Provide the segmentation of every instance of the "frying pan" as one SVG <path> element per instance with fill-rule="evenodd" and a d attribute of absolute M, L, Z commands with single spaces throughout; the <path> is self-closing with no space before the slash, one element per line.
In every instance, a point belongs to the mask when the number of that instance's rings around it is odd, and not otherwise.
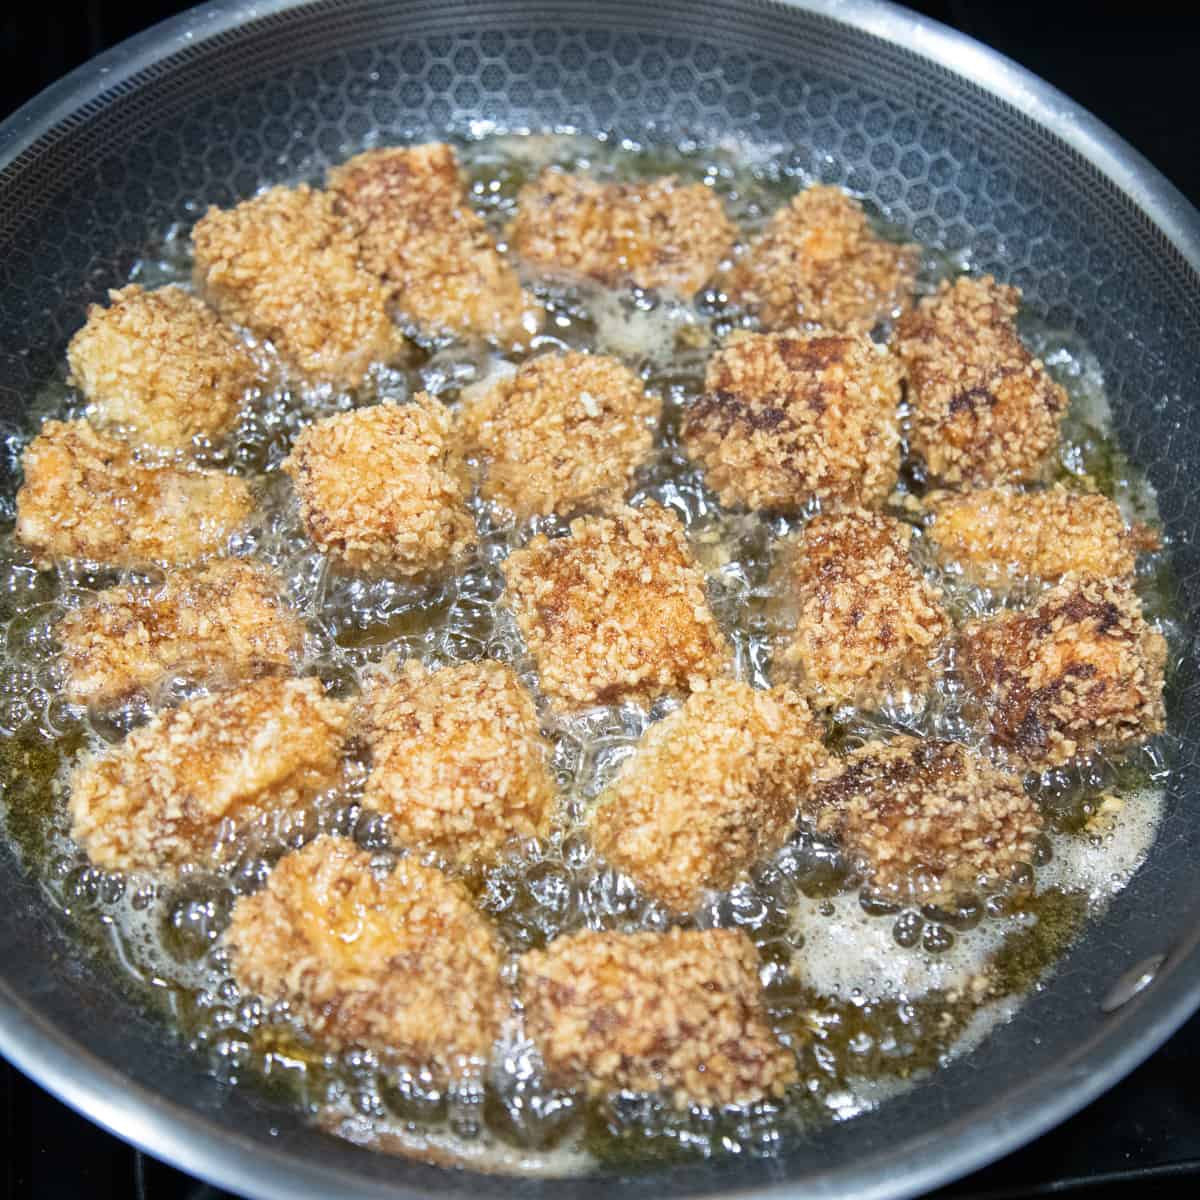
<path fill-rule="evenodd" d="M 229 205 L 269 182 L 343 158 L 372 133 L 395 143 L 481 128 L 599 130 L 643 140 L 736 137 L 781 153 L 815 176 L 864 194 L 911 232 L 1021 286 L 1034 313 L 1087 339 L 1104 365 L 1120 440 L 1157 488 L 1190 629 L 1200 606 L 1200 406 L 1200 218 L 1137 153 L 1047 85 L 972 41 L 876 0 L 586 0 L 394 0 L 261 0 L 252 6 L 220 0 L 165 23 L 83 67 L 0 127 L 0 422 L 16 424 L 92 303 L 121 281 L 152 234 L 196 217 L 195 200 Z M 156 1015 L 136 1004 L 103 960 L 78 946 L 3 844 L 0 851 L 0 1048 L 19 1068 L 109 1130 L 193 1174 L 253 1198 L 382 1197 L 908 1196 L 1000 1157 L 1084 1105 L 1158 1047 L 1200 1002 L 1200 814 L 1196 794 L 1200 691 L 1191 650 L 1173 704 L 1181 744 L 1160 835 L 1143 869 L 1010 1022 L 932 1081 L 858 1118 L 795 1137 L 777 1156 L 567 1181 L 514 1181 L 378 1156 L 312 1131 L 297 1113 L 245 1088 L 231 1089 L 214 1080 Z"/>

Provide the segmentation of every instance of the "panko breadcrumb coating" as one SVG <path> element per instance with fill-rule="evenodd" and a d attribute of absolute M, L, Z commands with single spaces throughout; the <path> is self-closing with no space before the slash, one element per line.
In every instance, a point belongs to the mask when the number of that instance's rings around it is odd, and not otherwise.
<path fill-rule="evenodd" d="M 907 366 L 912 410 L 912 444 L 933 478 L 952 486 L 1031 481 L 1042 475 L 1059 438 L 1059 428 L 1068 403 L 1066 394 L 1022 343 L 1015 325 L 1021 291 L 987 277 L 946 282 L 899 321 L 894 347 Z"/>
<path fill-rule="evenodd" d="M 641 288 L 667 290 L 689 298 L 707 282 L 734 244 L 737 233 L 716 193 L 702 183 L 684 184 L 671 177 L 621 183 L 601 181 L 551 168 L 520 191 L 518 212 L 508 236 L 517 254 L 536 269 L 568 277 L 585 277 L 610 286 L 631 283 Z"/>
<path fill-rule="evenodd" d="M 549 769 L 549 747 L 541 735 L 533 702 L 510 667 L 493 662 L 466 663 L 431 671 L 411 660 L 394 673 L 384 671 L 369 684 L 363 700 L 362 730 L 373 761 L 363 796 L 366 806 L 390 816 L 393 833 L 405 845 L 434 850 L 455 867 L 495 863 L 509 839 L 541 836 L 547 833 L 557 793 Z"/>
<path fill-rule="evenodd" d="M 816 762 L 823 756 L 820 730 L 801 695 L 787 689 L 757 690 L 742 682 L 720 681 L 688 698 L 682 707 L 649 728 L 635 753 L 589 814 L 588 825 L 596 849 L 649 895 L 678 913 L 692 912 L 706 889 L 725 890 L 745 871 L 783 844 L 792 828 L 800 795 Z"/>
<path fill-rule="evenodd" d="M 230 536 L 247 524 L 255 505 L 246 481 L 220 473 L 138 459 L 126 442 L 93 429 L 86 421 L 46 421 L 23 455 L 24 483 L 17 495 L 16 539 L 31 552 L 37 567 L 44 569 L 63 559 L 82 559 L 118 567 L 141 568 L 156 564 L 180 565 L 225 552 Z"/>
<path fill-rule="evenodd" d="M 310 381 L 352 387 L 359 383 L 370 363 L 392 359 L 401 343 L 386 309 L 386 293 L 380 281 L 360 263 L 358 244 L 351 224 L 336 212 L 332 195 L 301 185 L 295 188 L 276 186 L 225 211 L 212 206 L 193 229 L 196 287 L 226 318 L 271 341 L 285 360 Z"/>
<path fill-rule="evenodd" d="M 459 419 L 468 455 L 480 461 L 484 471 L 481 495 L 519 519 L 554 513 L 568 515 L 584 507 L 621 499 L 637 467 L 650 453 L 662 402 L 648 394 L 636 374 L 610 356 L 571 352 L 547 354 L 526 362 L 512 375 L 464 405 Z"/>
<path fill-rule="evenodd" d="M 150 292 L 133 285 L 109 292 L 109 306 L 90 305 L 86 323 L 73 337 L 67 349 L 72 381 L 82 390 L 97 421 L 127 429 L 136 441 L 164 449 L 187 449 L 198 435 L 213 440 L 226 433 L 235 422 L 246 391 L 257 381 L 258 369 L 244 345 L 207 305 L 173 284 Z"/>
<path fill-rule="evenodd" d="M 527 338 L 538 325 L 537 303 L 521 289 L 515 269 L 500 255 L 482 219 L 470 208 L 460 167 L 453 149 L 442 142 L 405 148 L 384 148 L 361 153 L 329 172 L 328 185 L 336 197 L 336 209 L 351 221 L 357 232 L 364 265 L 382 279 L 399 311 L 418 325 L 435 332 L 446 330 L 473 333 L 510 343 Z"/>
<path fill-rule="evenodd" d="M 542 690 L 556 707 L 563 710 L 628 701 L 648 703 L 662 694 L 699 690 L 729 669 L 729 647 L 707 602 L 704 576 L 694 560 L 677 516 L 662 506 L 650 502 L 639 509 L 621 506 L 608 515 L 575 519 L 569 537 L 550 539 L 542 534 L 508 557 L 503 566 L 506 585 L 504 598 L 513 613 L 539 671 Z"/>
<path fill-rule="evenodd" d="M 817 703 L 833 705 L 847 703 L 869 708 L 920 696 L 932 683 L 932 662 L 951 627 L 938 590 L 923 578 L 908 556 L 912 528 L 883 514 L 854 510 L 817 516 L 784 551 L 778 571 L 781 587 L 797 614 L 795 631 L 779 658 L 786 672 L 796 672 Z"/>
<path fill-rule="evenodd" d="M 431 1066 L 443 1077 L 479 1072 L 489 1055 L 508 1001 L 500 979 L 501 956 L 497 939 L 486 918 L 474 908 L 464 887 L 435 868 L 404 857 L 387 872 L 349 839 L 321 836 L 278 862 L 262 892 L 237 900 L 225 937 L 238 984 L 272 1002 L 286 1001 L 311 1033 L 332 1047 L 361 1046 L 390 1057 Z"/>
<path fill-rule="evenodd" d="M 118 745 L 85 760 L 75 769 L 70 786 L 71 834 L 97 866 L 111 870 L 167 871 L 210 859 L 235 828 L 266 812 L 294 811 L 337 781 L 352 705 L 325 697 L 320 680 L 266 677 L 233 690 L 202 696 L 159 714 Z"/>
<path fill-rule="evenodd" d="M 784 329 L 818 326 L 837 331 L 869 333 L 876 324 L 906 308 L 912 297 L 920 254 L 918 246 L 891 243 L 875 235 L 859 203 L 834 186 L 813 186 L 801 192 L 773 216 L 762 235 L 756 238 L 731 270 L 726 289 L 732 298 L 756 314 L 765 329 Z"/>
<path fill-rule="evenodd" d="M 520 960 L 520 993 L 529 1033 L 541 1052 L 550 1080 L 584 1088 L 593 1095 L 623 1090 L 666 1094 L 680 1110 L 689 1104 L 740 1105 L 779 1095 L 799 1077 L 792 1053 L 778 1041 L 768 1023 L 759 977 L 759 961 L 753 944 L 741 929 L 684 930 L 673 928 L 663 932 L 620 933 L 586 931 L 556 938 L 545 950 L 527 952 Z"/>
<path fill-rule="evenodd" d="M 400 405 L 387 403 L 333 415 L 303 429 L 282 467 L 292 478 L 309 538 L 343 570 L 379 575 L 413 576 L 440 569 L 463 557 L 475 543 L 475 522 L 466 507 L 467 471 L 452 437 L 452 421 L 444 405 L 422 392 L 411 403 Z"/>
<path fill-rule="evenodd" d="M 1105 580 L 1068 576 L 1028 610 L 1006 613 L 968 625 L 962 632 L 958 654 L 961 673 L 989 720 L 992 742 L 1020 762 L 1033 767 L 1056 766 L 1094 749 L 1116 750 L 1146 739 L 1164 728 L 1163 694 L 1166 640 L 1146 623 L 1131 580 Z"/>
<path fill-rule="evenodd" d="M 748 335 L 732 339 L 707 364 L 705 393 L 686 411 L 682 440 L 689 455 L 703 465 L 707 482 L 725 506 L 742 505 L 754 509 L 795 510 L 814 500 L 871 506 L 883 503 L 897 482 L 900 459 L 899 415 L 901 371 L 895 359 L 864 336 Z"/>
<path fill-rule="evenodd" d="M 902 736 L 886 741 L 872 741 L 818 772 L 818 782 L 803 802 L 803 812 L 821 833 L 836 835 L 875 891 L 903 900 L 927 903 L 963 892 L 1006 884 L 1020 865 L 1033 865 L 1035 840 L 1042 827 L 1041 813 L 1016 776 L 1000 771 L 960 743 Z"/>
<path fill-rule="evenodd" d="M 63 618 L 56 627 L 65 679 L 63 695 L 74 704 L 101 704 L 123 699 L 173 676 L 226 684 L 267 672 L 289 670 L 302 651 L 304 624 L 283 600 L 279 581 L 269 569 L 245 560 L 221 560 L 201 568 L 169 572 L 161 584 L 108 588 Z"/>

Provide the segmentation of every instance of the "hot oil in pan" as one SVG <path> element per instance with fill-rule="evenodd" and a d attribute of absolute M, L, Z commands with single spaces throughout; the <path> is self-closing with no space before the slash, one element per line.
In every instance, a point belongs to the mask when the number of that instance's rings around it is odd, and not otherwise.
<path fill-rule="evenodd" d="M 800 1127 L 864 1111 L 973 1045 L 1041 980 L 1084 922 L 1129 880 L 1155 837 L 1170 754 L 1169 735 L 1119 761 L 1051 773 L 1031 782 L 1049 818 L 1035 894 L 1001 897 L 953 911 L 888 908 L 859 899 L 833 846 L 801 833 L 748 880 L 700 910 L 698 924 L 742 927 L 759 946 L 772 1021 L 800 1058 L 802 1082 L 785 1101 L 725 1112 L 677 1111 L 661 1101 L 628 1095 L 593 1103 L 545 1087 L 531 1046 L 512 1027 L 498 1046 L 485 1086 L 446 1090 L 418 1068 L 398 1068 L 364 1052 L 327 1055 L 278 1011 L 239 991 L 218 942 L 236 895 L 259 886 L 277 856 L 323 829 L 349 834 L 369 849 L 389 846 L 388 825 L 357 800 L 361 771 L 274 837 L 245 837 L 222 869 L 159 885 L 93 870 L 67 836 L 63 787 L 70 766 L 83 751 L 118 739 L 149 716 L 149 701 L 100 717 L 71 709 L 59 698 L 52 628 L 63 613 L 118 574 L 82 568 L 38 574 L 7 532 L 0 547 L 0 766 L 8 831 L 51 902 L 70 914 L 82 941 L 115 964 L 137 1000 L 164 1007 L 219 1077 L 279 1094 L 307 1109 L 323 1127 L 379 1148 L 495 1169 L 567 1174 L 596 1165 L 739 1153 L 771 1154 Z M 526 536 L 480 512 L 480 549 L 467 571 L 438 588 L 338 578 L 311 552 L 278 468 L 300 426 L 332 411 L 427 389 L 453 405 L 464 388 L 510 368 L 481 348 L 425 343 L 405 369 L 379 370 L 358 395 L 270 389 L 252 405 L 229 443 L 209 451 L 210 461 L 259 480 L 265 498 L 262 518 L 240 548 L 274 564 L 310 625 L 305 668 L 340 694 L 354 694 L 363 667 L 396 650 L 436 663 L 494 657 L 514 664 L 532 687 L 537 680 L 499 600 L 501 559 Z M 714 606 L 735 647 L 740 676 L 763 685 L 781 613 L 769 579 L 774 546 L 793 523 L 724 513 L 678 448 L 679 411 L 702 388 L 705 359 L 722 336 L 744 320 L 710 293 L 691 306 L 648 295 L 537 286 L 550 317 L 534 351 L 563 345 L 615 353 L 637 367 L 666 401 L 657 454 L 639 477 L 635 498 L 656 497 L 680 514 L 709 577 Z M 668 917 L 596 859 L 579 825 L 583 810 L 629 754 L 654 713 L 605 708 L 566 720 L 546 718 L 567 819 L 547 842 L 527 846 L 471 885 L 515 957 L 580 926 L 656 930 Z M 498 233 L 512 214 L 518 187 L 546 163 L 617 176 L 671 172 L 710 183 L 748 233 L 801 184 L 765 157 L 747 167 L 745 151 L 647 150 L 575 137 L 487 137 L 461 146 L 476 204 Z M 1024 333 L 1072 395 L 1057 472 L 1067 486 L 1098 487 L 1138 519 L 1154 519 L 1154 495 L 1117 449 L 1095 359 L 1072 340 L 1032 326 Z M 895 730 L 973 739 L 952 686 L 943 686 L 923 713 L 839 714 L 829 740 L 844 749 Z M 1182 638 L 1166 551 L 1145 558 L 1138 580 L 1148 617 L 1166 634 L 1177 661 Z M 188 281 L 187 229 L 170 231 L 133 271 L 145 286 Z M 961 618 L 1012 603 L 938 569 L 917 538 L 917 551 Z M 9 451 L 17 456 L 45 416 L 81 413 L 80 398 L 60 378 L 36 398 L 27 427 L 9 434 Z M 927 253 L 923 287 L 970 264 Z M 166 683 L 152 701 L 166 704 L 196 690 L 181 679 Z"/>

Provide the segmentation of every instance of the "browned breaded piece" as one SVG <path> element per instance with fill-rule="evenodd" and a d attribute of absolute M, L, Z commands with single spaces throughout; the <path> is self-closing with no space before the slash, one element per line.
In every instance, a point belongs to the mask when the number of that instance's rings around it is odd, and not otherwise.
<path fill-rule="evenodd" d="M 779 210 L 731 270 L 727 285 L 729 296 L 756 314 L 765 329 L 782 329 L 816 326 L 838 331 L 867 333 L 882 320 L 909 306 L 921 254 L 917 246 L 891 243 L 875 235 L 859 203 L 835 186 L 813 186 L 797 194 L 787 207 Z"/>
<path fill-rule="evenodd" d="M 1034 841 L 1043 826 L 1040 812 L 1016 776 L 1000 771 L 960 743 L 903 736 L 886 741 L 872 741 L 819 771 L 816 784 L 802 802 L 802 811 L 822 833 L 836 835 L 874 890 L 899 900 L 923 903 L 1009 882 L 1018 866 L 1034 863 Z"/>
<path fill-rule="evenodd" d="M 1118 749 L 1146 739 L 1165 728 L 1163 692 L 1166 645 L 1164 637 L 1145 623 L 1140 602 L 1129 580 L 1103 580 L 1068 576 L 1028 610 L 1002 613 L 990 619 L 969 624 L 962 632 L 958 658 L 963 677 L 985 712 L 993 743 L 1029 767 L 1055 766 L 1094 749 Z"/>
<path fill-rule="evenodd" d="M 684 185 L 671 176 L 625 183 L 604 182 L 551 168 L 520 191 L 518 212 L 507 234 L 516 252 L 528 263 L 543 271 L 568 277 L 586 277 L 608 285 L 633 284 L 642 288 L 668 290 L 689 297 L 704 285 L 733 246 L 737 233 L 716 193 L 701 183 Z"/>
<path fill-rule="evenodd" d="M 1040 478 L 1058 441 L 1059 427 L 1068 403 L 1066 394 L 1021 342 L 1015 324 L 1021 292 L 987 277 L 943 282 L 936 294 L 925 299 L 898 322 L 894 348 L 907 366 L 912 410 L 912 443 L 932 477 L 949 485 L 1019 482 Z"/>
<path fill-rule="evenodd" d="M 744 1104 L 779 1095 L 799 1077 L 792 1053 L 777 1040 L 768 1023 L 759 980 L 759 961 L 753 944 L 741 929 L 681 930 L 673 927 L 665 932 L 622 933 L 586 931 L 556 938 L 547 949 L 525 953 L 520 962 L 520 994 L 530 1035 L 539 1048 L 550 1078 L 598 1094 L 622 1090 L 667 1094 L 681 1110 L 690 1102 L 708 1105 Z"/>
<path fill-rule="evenodd" d="M 464 663 L 432 672 L 411 660 L 394 672 L 377 676 L 365 693 L 360 724 L 371 753 L 372 763 L 363 798 L 370 808 L 390 816 L 394 834 L 405 845 L 434 850 L 455 867 L 494 863 L 509 839 L 543 836 L 548 830 L 557 792 L 549 770 L 549 746 L 540 734 L 537 715 L 530 697 L 510 667 L 493 662 Z"/>
<path fill-rule="evenodd" d="M 230 536 L 246 525 L 255 505 L 247 482 L 225 474 L 136 459 L 127 443 L 93 429 L 86 421 L 47 421 L 23 455 L 24 482 L 17 496 L 16 537 L 43 570 L 59 560 L 73 558 L 138 569 L 155 564 L 184 564 L 226 551 Z"/>
<path fill-rule="evenodd" d="M 951 627 L 938 590 L 925 580 L 909 559 L 910 527 L 890 517 L 860 509 L 815 517 L 781 556 L 781 585 L 797 613 L 795 632 L 779 658 L 785 671 L 796 671 L 816 702 L 833 705 L 847 703 L 869 708 L 922 695 L 932 681 L 931 661 Z"/>
<path fill-rule="evenodd" d="M 349 839 L 322 836 L 279 861 L 262 892 L 237 900 L 225 937 L 238 984 L 272 1002 L 286 1001 L 312 1034 L 333 1047 L 363 1046 L 393 1058 L 431 1065 L 442 1077 L 478 1072 L 487 1060 L 508 1002 L 500 978 L 501 956 L 495 932 L 460 883 L 408 856 L 386 873 Z"/>
<path fill-rule="evenodd" d="M 100 704 L 118 700 L 154 686 L 169 676 L 226 684 L 267 672 L 289 670 L 303 647 L 304 624 L 281 598 L 279 580 L 268 570 L 247 560 L 220 560 L 201 568 L 169 572 L 161 584 L 109 588 L 63 618 L 56 627 L 65 677 L 63 693 L 72 704 Z"/>
<path fill-rule="evenodd" d="M 681 438 L 689 455 L 704 466 L 707 481 L 726 506 L 741 505 L 756 509 L 796 510 L 812 500 L 873 506 L 883 502 L 896 484 L 900 460 L 899 415 L 901 371 L 895 359 L 864 336 L 748 335 L 733 339 L 708 362 L 705 392 L 686 412 Z"/>
<path fill-rule="evenodd" d="M 411 403 L 400 405 L 387 403 L 333 415 L 303 429 L 282 467 L 292 477 L 308 536 L 339 568 L 371 574 L 407 576 L 418 575 L 450 565 L 470 550 L 475 541 L 475 523 L 465 504 L 468 491 L 466 468 L 452 439 L 452 421 L 444 405 L 422 392 Z"/>
<path fill-rule="evenodd" d="M 358 235 L 364 265 L 383 280 L 400 312 L 427 330 L 474 333 L 506 342 L 523 340 L 536 330 L 539 314 L 536 302 L 521 289 L 515 269 L 500 255 L 482 219 L 471 209 L 454 149 L 442 142 L 405 148 L 384 148 L 361 153 L 328 173 L 328 185 L 336 197 L 336 209 L 351 221 Z"/>
<path fill-rule="evenodd" d="M 379 279 L 360 263 L 358 244 L 351 224 L 335 211 L 333 196 L 301 184 L 297 188 L 275 187 L 225 211 L 211 206 L 193 230 L 196 287 L 226 318 L 271 341 L 292 368 L 311 381 L 356 386 L 372 362 L 392 359 L 401 343 L 386 310 L 386 293 Z"/>
<path fill-rule="evenodd" d="M 75 769 L 70 786 L 71 833 L 95 864 L 105 869 L 162 871 L 208 860 L 231 830 L 262 813 L 297 809 L 337 780 L 352 705 L 326 698 L 320 680 L 267 677 L 228 691 L 201 696 L 157 715 L 118 745 L 85 760 Z"/>
<path fill-rule="evenodd" d="M 459 419 L 468 455 L 479 460 L 484 470 L 481 495 L 519 519 L 554 513 L 569 514 L 584 507 L 621 499 L 638 465 L 649 455 L 662 403 L 646 392 L 638 376 L 617 360 L 607 356 L 572 352 L 546 354 L 524 363 L 514 375 L 465 403 Z"/>
<path fill-rule="evenodd" d="M 682 707 L 648 728 L 638 748 L 588 816 L 591 837 L 598 851 L 649 895 L 680 914 L 694 910 L 706 889 L 725 890 L 752 865 L 782 846 L 793 826 L 799 797 L 822 753 L 822 732 L 798 693 L 781 688 L 761 692 L 742 682 L 720 681 L 689 697 Z"/>
<path fill-rule="evenodd" d="M 650 502 L 638 510 L 624 505 L 605 516 L 580 518 L 572 522 L 570 537 L 550 539 L 541 534 L 504 561 L 505 597 L 538 668 L 542 690 L 556 707 L 567 710 L 594 704 L 614 704 L 629 700 L 646 704 L 662 694 L 697 690 L 727 671 L 731 652 L 708 604 L 703 573 L 696 565 L 677 517 L 664 507 Z"/>

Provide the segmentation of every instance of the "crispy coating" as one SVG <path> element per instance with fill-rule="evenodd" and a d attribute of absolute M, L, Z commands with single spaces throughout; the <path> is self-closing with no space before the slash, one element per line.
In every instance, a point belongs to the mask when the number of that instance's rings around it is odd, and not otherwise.
<path fill-rule="evenodd" d="M 571 352 L 546 354 L 523 364 L 515 374 L 465 404 L 459 419 L 468 455 L 480 461 L 484 470 L 481 495 L 519 519 L 554 513 L 571 514 L 579 509 L 621 499 L 636 469 L 650 453 L 662 402 L 648 394 L 636 374 L 609 356 Z"/>
<path fill-rule="evenodd" d="M 673 928 L 663 932 L 620 933 L 586 931 L 556 938 L 547 949 L 525 953 L 520 962 L 520 991 L 528 1029 L 543 1058 L 550 1078 L 598 1094 L 621 1090 L 667 1094 L 681 1110 L 690 1102 L 706 1105 L 744 1104 L 779 1095 L 799 1077 L 792 1053 L 777 1040 L 768 1023 L 760 986 L 758 957 L 752 942 L 741 929 L 684 930 Z"/>
<path fill-rule="evenodd" d="M 63 618 L 56 627 L 65 676 L 64 695 L 73 704 L 105 704 L 151 688 L 170 676 L 226 684 L 265 673 L 290 670 L 303 648 L 304 624 L 281 598 L 279 580 L 267 569 L 247 560 L 219 560 L 204 567 L 170 572 L 160 584 L 108 588 Z"/>
<path fill-rule="evenodd" d="M 267 677 L 228 691 L 202 696 L 159 714 L 118 745 L 83 761 L 74 771 L 70 789 L 71 832 L 97 866 L 112 870 L 168 871 L 211 858 L 235 828 L 266 812 L 294 811 L 337 780 L 352 705 L 325 697 L 320 680 Z"/>
<path fill-rule="evenodd" d="M 710 360 L 706 373 L 706 391 L 686 413 L 682 436 L 687 453 L 704 466 L 707 481 L 726 506 L 741 505 L 755 509 L 796 510 L 812 500 L 871 506 L 882 504 L 897 482 L 900 459 L 899 410 L 901 371 L 895 359 L 864 336 L 748 335 L 733 339 Z"/>
<path fill-rule="evenodd" d="M 1163 731 L 1165 717 L 1163 695 L 1166 646 L 1163 636 L 1146 624 L 1132 581 L 1067 576 L 1028 610 L 1006 613 L 967 625 L 960 638 L 959 661 L 963 676 L 989 721 L 992 742 L 1019 762 L 1034 767 L 1055 766 L 1095 749 L 1120 749 Z"/>
<path fill-rule="evenodd" d="M 720 681 L 688 698 L 682 707 L 650 727 L 637 750 L 588 816 L 591 837 L 599 852 L 612 864 L 635 880 L 641 889 L 676 912 L 687 913 L 696 907 L 706 889 L 724 890 L 754 864 L 780 847 L 793 827 L 799 796 L 822 753 L 821 731 L 802 697 L 788 689 L 756 690 L 742 682 Z"/>
<path fill-rule="evenodd" d="M 542 534 L 504 561 L 505 596 L 539 670 L 542 690 L 559 710 L 630 701 L 646 703 L 663 694 L 701 690 L 709 681 L 728 672 L 729 648 L 706 599 L 704 575 L 694 561 L 678 518 L 664 507 L 651 503 L 637 509 L 622 505 L 608 515 L 575 519 L 569 537 L 550 539 Z"/>
<path fill-rule="evenodd" d="M 537 328 L 537 303 L 521 289 L 515 269 L 500 255 L 482 219 L 470 208 L 460 167 L 453 149 L 442 142 L 404 148 L 384 148 L 361 153 L 329 172 L 328 185 L 336 197 L 336 209 L 351 221 L 357 233 L 364 265 L 383 281 L 399 311 L 426 330 L 475 333 L 509 343 L 522 340 Z"/>
<path fill-rule="evenodd" d="M 519 256 L 536 268 L 568 277 L 586 277 L 611 286 L 630 283 L 643 288 L 665 290 L 689 297 L 705 284 L 732 247 L 737 233 L 716 193 L 701 183 L 682 185 L 673 176 L 617 184 L 549 169 L 519 193 L 517 215 L 509 229 L 509 239 Z"/>
<path fill-rule="evenodd" d="M 474 520 L 466 507 L 467 485 L 466 467 L 453 443 L 451 418 L 441 402 L 421 392 L 411 404 L 383 404 L 333 415 L 308 426 L 300 434 L 282 468 L 292 477 L 308 536 L 340 569 L 378 575 L 414 576 L 443 568 L 464 556 L 475 543 Z"/>
<path fill-rule="evenodd" d="M 950 486 L 1030 481 L 1041 476 L 1058 441 L 1060 424 L 1067 407 L 1067 395 L 1021 342 L 1015 324 L 1021 292 L 987 277 L 943 282 L 936 294 L 925 299 L 898 322 L 895 349 L 907 366 L 912 408 L 912 444 L 933 477 Z"/>
<path fill-rule="evenodd" d="M 432 672 L 410 660 L 394 673 L 385 673 L 373 681 L 364 696 L 361 726 L 373 760 L 363 799 L 370 808 L 390 815 L 394 834 L 406 845 L 434 850 L 455 867 L 494 864 L 509 839 L 542 836 L 548 831 L 557 793 L 549 769 L 549 747 L 540 732 L 534 704 L 511 668 L 494 662 L 465 663 Z"/>
<path fill-rule="evenodd" d="M 272 1002 L 286 1001 L 312 1033 L 331 1047 L 362 1046 L 402 1060 L 431 1065 L 442 1077 L 477 1072 L 488 1057 L 508 1002 L 500 979 L 501 956 L 496 935 L 485 917 L 475 909 L 464 887 L 438 870 L 407 856 L 386 874 L 349 839 L 322 836 L 279 861 L 262 892 L 237 900 L 225 937 L 238 983 Z"/>
<path fill-rule="evenodd" d="M 1000 771 L 959 742 L 900 736 L 888 741 L 872 741 L 819 771 L 816 785 L 803 801 L 802 810 L 821 833 L 836 835 L 874 890 L 899 899 L 927 903 L 960 892 L 1006 884 L 1020 865 L 1032 866 L 1035 840 L 1042 827 L 1041 813 L 1016 776 Z"/>
<path fill-rule="evenodd" d="M 766 229 L 752 244 L 731 270 L 727 286 L 729 296 L 755 313 L 765 329 L 789 329 L 817 326 L 836 331 L 867 333 L 884 318 L 897 314 L 911 302 L 919 260 L 919 247 L 886 242 L 874 233 L 859 203 L 834 186 L 813 186 L 801 192 L 773 216 Z"/>
<path fill-rule="evenodd" d="M 76 558 L 122 567 L 142 568 L 155 564 L 181 565 L 224 552 L 231 535 L 246 525 L 255 505 L 251 492 L 244 480 L 216 472 L 138 460 L 127 443 L 92 428 L 86 421 L 47 421 L 23 456 L 24 483 L 17 495 L 17 540 L 29 550 L 39 568 L 46 569 L 58 560 Z"/>
<path fill-rule="evenodd" d="M 796 672 L 818 704 L 849 703 L 868 708 L 921 695 L 932 682 L 932 661 L 950 628 L 939 591 L 923 578 L 908 557 L 912 528 L 883 514 L 854 510 L 815 517 L 781 556 L 781 586 L 797 613 L 795 631 L 780 657 L 785 672 Z"/>
<path fill-rule="evenodd" d="M 369 364 L 393 358 L 401 342 L 386 311 L 386 293 L 380 281 L 360 263 L 358 244 L 350 223 L 336 212 L 332 195 L 302 185 L 296 188 L 274 187 L 225 211 L 212 206 L 193 230 L 196 287 L 223 316 L 271 341 L 289 365 L 310 381 L 351 387 L 360 382 Z"/>

